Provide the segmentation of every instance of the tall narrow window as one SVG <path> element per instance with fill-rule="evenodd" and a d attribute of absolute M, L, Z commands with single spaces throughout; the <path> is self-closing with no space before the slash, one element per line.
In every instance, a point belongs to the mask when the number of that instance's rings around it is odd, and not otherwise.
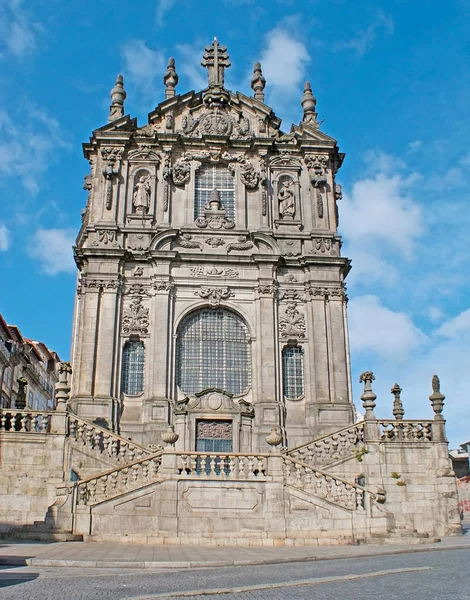
<path fill-rule="evenodd" d="M 143 390 L 144 368 L 144 344 L 140 341 L 130 341 L 125 344 L 123 351 L 122 364 L 121 391 L 125 394 L 130 395 L 140 394 Z"/>
<path fill-rule="evenodd" d="M 234 195 L 235 193 L 234 178 L 226 166 L 221 165 L 203 164 L 196 173 L 195 184 L 195 191 L 194 214 L 195 218 L 204 216 L 204 210 L 213 189 L 218 190 L 222 204 L 225 209 L 227 218 L 233 220 L 235 216 Z"/>
<path fill-rule="evenodd" d="M 299 347 L 294 347 L 288 346 L 283 349 L 282 354 L 283 389 L 283 394 L 286 399 L 296 399 L 301 398 L 304 394 L 303 369 L 303 349 Z"/>
<path fill-rule="evenodd" d="M 234 394 L 240 394 L 247 390 L 250 383 L 251 373 L 251 364 L 250 349 L 247 329 L 241 318 L 226 309 L 202 309 L 185 317 L 178 330 L 176 353 L 176 383 L 185 394 L 193 394 L 209 388 L 217 387 Z"/>

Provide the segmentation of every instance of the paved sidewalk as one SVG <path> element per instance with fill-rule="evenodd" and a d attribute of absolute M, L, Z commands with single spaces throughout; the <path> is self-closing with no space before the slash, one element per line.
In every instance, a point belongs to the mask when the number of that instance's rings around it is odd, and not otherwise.
<path fill-rule="evenodd" d="M 408 545 L 378 545 L 303 547 L 261 548 L 178 546 L 173 546 L 94 542 L 31 542 L 0 540 L 0 565 L 9 566 L 58 567 L 152 569 L 193 568 L 227 566 L 234 566 L 363 557 L 454 549 L 470 549 L 470 524 L 464 522 L 464 535 L 445 538 L 439 543 Z"/>

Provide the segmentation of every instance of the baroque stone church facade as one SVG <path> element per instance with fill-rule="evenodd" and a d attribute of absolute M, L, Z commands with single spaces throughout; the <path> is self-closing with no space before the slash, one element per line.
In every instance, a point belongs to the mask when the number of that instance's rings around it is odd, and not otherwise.
<path fill-rule="evenodd" d="M 215 40 L 205 50 L 202 63 L 209 75 L 205 91 L 176 94 L 178 78 L 172 58 L 164 75 L 165 99 L 150 115 L 146 126 L 125 115 L 123 79 L 119 76 L 112 91 L 108 124 L 94 131 L 83 149 L 92 169 L 84 185 L 89 194 L 74 252 L 79 272 L 73 331 L 72 364 L 60 362 L 55 411 L 39 411 L 21 402 L 0 411 L 0 535 L 174 544 L 283 546 L 396 541 L 418 543 L 461 532 L 455 475 L 449 461 L 439 377 L 432 377 L 432 419 L 406 420 L 399 384 L 393 385 L 393 420 L 375 417 L 374 373 L 362 372 L 364 419 L 356 422 L 351 393 L 345 286 L 350 260 L 341 256 L 337 206 L 342 191 L 335 178 L 343 159 L 335 140 L 320 131 L 314 97 L 308 82 L 301 97 L 302 121 L 283 134 L 279 120 L 264 102 L 265 81 L 259 63 L 255 63 L 251 97 L 225 89 L 224 72 L 230 65 L 227 50 Z"/>
<path fill-rule="evenodd" d="M 149 123 L 141 128 L 124 111 L 125 90 L 120 76 L 113 90 L 108 124 L 94 131 L 83 151 L 92 168 L 84 183 L 89 195 L 74 253 L 79 270 L 72 362 L 74 366 L 71 406 L 83 418 L 100 419 L 124 436 L 145 444 L 156 444 L 170 422 L 179 435 L 178 447 L 189 450 L 217 447 L 240 452 L 267 450 L 265 439 L 274 425 L 280 428 L 285 446 L 301 444 L 320 434 L 352 424 L 355 415 L 352 404 L 344 280 L 350 268 L 349 260 L 341 256 L 337 205 L 342 190 L 334 179 L 343 159 L 335 140 L 320 131 L 315 109 L 316 101 L 307 82 L 302 98 L 303 120 L 286 135 L 280 131 L 280 121 L 264 102 L 265 79 L 257 62 L 251 83 L 253 96 L 230 92 L 224 86 L 224 72 L 230 65 L 227 49 L 215 40 L 205 50 L 202 63 L 208 73 L 208 87 L 202 92 L 176 95 L 178 78 L 172 58 L 164 77 L 166 99 L 149 115 Z"/>

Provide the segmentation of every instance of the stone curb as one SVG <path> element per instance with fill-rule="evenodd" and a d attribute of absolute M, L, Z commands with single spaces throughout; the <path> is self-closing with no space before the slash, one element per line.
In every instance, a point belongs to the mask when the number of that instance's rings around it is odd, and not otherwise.
<path fill-rule="evenodd" d="M 213 561 L 209 560 L 183 561 L 136 561 L 80 560 L 52 559 L 9 557 L 0 558 L 0 566 L 9 566 L 50 567 L 59 567 L 137 569 L 143 570 L 150 569 L 182 569 L 264 565 L 269 564 L 283 564 L 297 562 L 305 562 L 352 559 L 391 555 L 454 550 L 470 550 L 470 544 L 458 544 L 438 547 L 420 546 L 392 549 L 375 550 L 374 552 L 363 552 L 354 554 L 338 553 L 338 555 L 297 557 L 285 558 L 269 558 L 258 560 L 241 560 Z"/>

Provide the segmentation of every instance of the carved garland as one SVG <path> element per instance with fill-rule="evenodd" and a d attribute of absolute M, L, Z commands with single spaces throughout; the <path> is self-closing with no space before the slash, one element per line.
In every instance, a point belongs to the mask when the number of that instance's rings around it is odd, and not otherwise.
<path fill-rule="evenodd" d="M 104 162 L 102 173 L 106 181 L 105 191 L 106 205 L 106 209 L 111 209 L 112 203 L 112 196 L 113 182 L 120 171 L 121 160 L 124 152 L 124 147 L 103 147 L 101 150 L 101 155 Z"/>
<path fill-rule="evenodd" d="M 291 302 L 286 306 L 284 317 L 279 320 L 279 329 L 281 338 L 286 338 L 293 337 L 302 339 L 306 337 L 306 331 L 305 318 L 297 309 L 297 302 Z"/>
<path fill-rule="evenodd" d="M 324 207 L 323 194 L 326 194 L 327 188 L 328 155 L 310 155 L 305 157 L 305 161 L 309 171 L 310 181 L 315 191 L 317 203 L 317 211 L 319 219 L 324 217 Z"/>
<path fill-rule="evenodd" d="M 142 306 L 142 297 L 135 296 L 128 307 L 124 309 L 122 320 L 122 332 L 125 334 L 136 333 L 147 334 L 149 326 L 149 309 Z"/>
<path fill-rule="evenodd" d="M 220 306 L 221 300 L 225 300 L 235 295 L 228 287 L 223 288 L 203 287 L 193 293 L 203 299 L 207 299 L 211 307 L 216 307 Z"/>

